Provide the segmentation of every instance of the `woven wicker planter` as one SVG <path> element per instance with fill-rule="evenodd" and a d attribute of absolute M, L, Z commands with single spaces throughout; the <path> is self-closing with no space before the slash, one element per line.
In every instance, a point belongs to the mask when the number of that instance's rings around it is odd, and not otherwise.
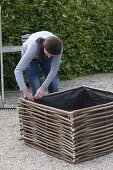
<path fill-rule="evenodd" d="M 95 158 L 104 155 L 113 151 L 113 93 L 108 92 L 90 88 L 88 87 L 81 87 L 69 90 L 49 95 L 38 101 L 38 103 L 32 102 L 22 99 L 21 98 L 18 106 L 19 110 L 20 126 L 21 130 L 21 136 L 25 143 L 30 146 L 42 150 L 48 154 L 72 163 L 77 163 Z"/>

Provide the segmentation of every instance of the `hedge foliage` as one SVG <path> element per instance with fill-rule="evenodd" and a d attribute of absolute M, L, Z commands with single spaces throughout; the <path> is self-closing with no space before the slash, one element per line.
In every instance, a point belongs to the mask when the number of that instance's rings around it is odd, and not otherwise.
<path fill-rule="evenodd" d="M 71 79 L 75 77 L 100 72 L 113 72 L 113 21 L 112 23 L 113 16 L 113 0 L 49 0 L 15 0 L 14 2 L 11 0 L 2 0 L 1 4 L 2 10 L 2 25 L 3 45 L 16 45 L 21 43 L 20 36 L 27 33 L 31 33 L 43 30 L 47 30 L 54 33 L 62 39 L 64 44 L 64 52 L 62 58 L 62 62 L 59 73 L 61 79 Z M 15 55 L 9 54 L 11 55 L 4 56 L 4 70 L 5 84 L 5 88 L 12 89 L 17 88 L 17 87 L 13 72 L 15 67 L 19 60 L 20 56 L 16 54 Z"/>

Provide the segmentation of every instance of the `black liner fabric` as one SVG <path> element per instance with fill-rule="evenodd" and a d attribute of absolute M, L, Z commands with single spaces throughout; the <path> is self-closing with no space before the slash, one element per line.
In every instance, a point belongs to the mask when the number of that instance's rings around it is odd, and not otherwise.
<path fill-rule="evenodd" d="M 61 92 L 48 96 L 46 96 L 39 100 L 37 100 L 34 102 L 41 104 L 48 106 L 49 106 L 63 110 L 69 111 L 76 110 L 84 108 L 90 107 L 107 103 L 112 102 L 113 102 L 113 93 L 96 89 L 91 88 L 82 86 L 81 87 L 74 89 L 69 90 Z"/>

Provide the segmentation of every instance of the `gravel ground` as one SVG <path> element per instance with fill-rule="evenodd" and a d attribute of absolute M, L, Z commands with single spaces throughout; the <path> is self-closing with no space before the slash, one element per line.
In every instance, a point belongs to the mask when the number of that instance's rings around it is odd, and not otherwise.
<path fill-rule="evenodd" d="M 19 122 L 18 114 L 17 110 L 0 110 L 0 163 L 0 170 L 112 170 L 113 168 L 113 153 L 94 159 L 91 161 L 89 161 L 75 165 L 70 164 L 66 162 L 53 157 L 46 154 L 36 149 L 31 148 L 25 145 L 23 141 L 20 141 Z M 61 86 L 60 90 L 68 89 L 84 85 L 91 87 L 97 88 L 113 92 L 113 73 L 109 73 L 105 74 L 100 74 L 92 75 L 75 79 L 70 81 L 61 82 Z M 16 107 L 18 102 L 21 95 L 19 91 L 9 91 L 5 92 L 5 102 L 6 102 L 5 106 L 12 106 Z"/>

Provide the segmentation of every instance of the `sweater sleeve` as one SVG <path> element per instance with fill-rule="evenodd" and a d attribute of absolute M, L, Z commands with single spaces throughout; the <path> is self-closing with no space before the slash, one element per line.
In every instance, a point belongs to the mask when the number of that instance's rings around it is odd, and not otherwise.
<path fill-rule="evenodd" d="M 14 71 L 15 77 L 17 82 L 20 89 L 21 90 L 26 89 L 27 88 L 24 80 L 23 73 L 23 72 L 35 56 L 36 56 L 37 52 L 37 47 L 36 46 L 32 44 L 31 46 L 30 44 L 30 46 L 25 52 L 17 65 Z"/>
<path fill-rule="evenodd" d="M 52 82 L 56 75 L 58 71 L 60 63 L 61 63 L 61 56 L 62 54 L 58 55 L 57 55 L 53 57 L 52 62 L 51 69 L 47 77 L 43 83 L 42 86 L 43 84 L 45 88 L 48 88 L 49 84 Z"/>

